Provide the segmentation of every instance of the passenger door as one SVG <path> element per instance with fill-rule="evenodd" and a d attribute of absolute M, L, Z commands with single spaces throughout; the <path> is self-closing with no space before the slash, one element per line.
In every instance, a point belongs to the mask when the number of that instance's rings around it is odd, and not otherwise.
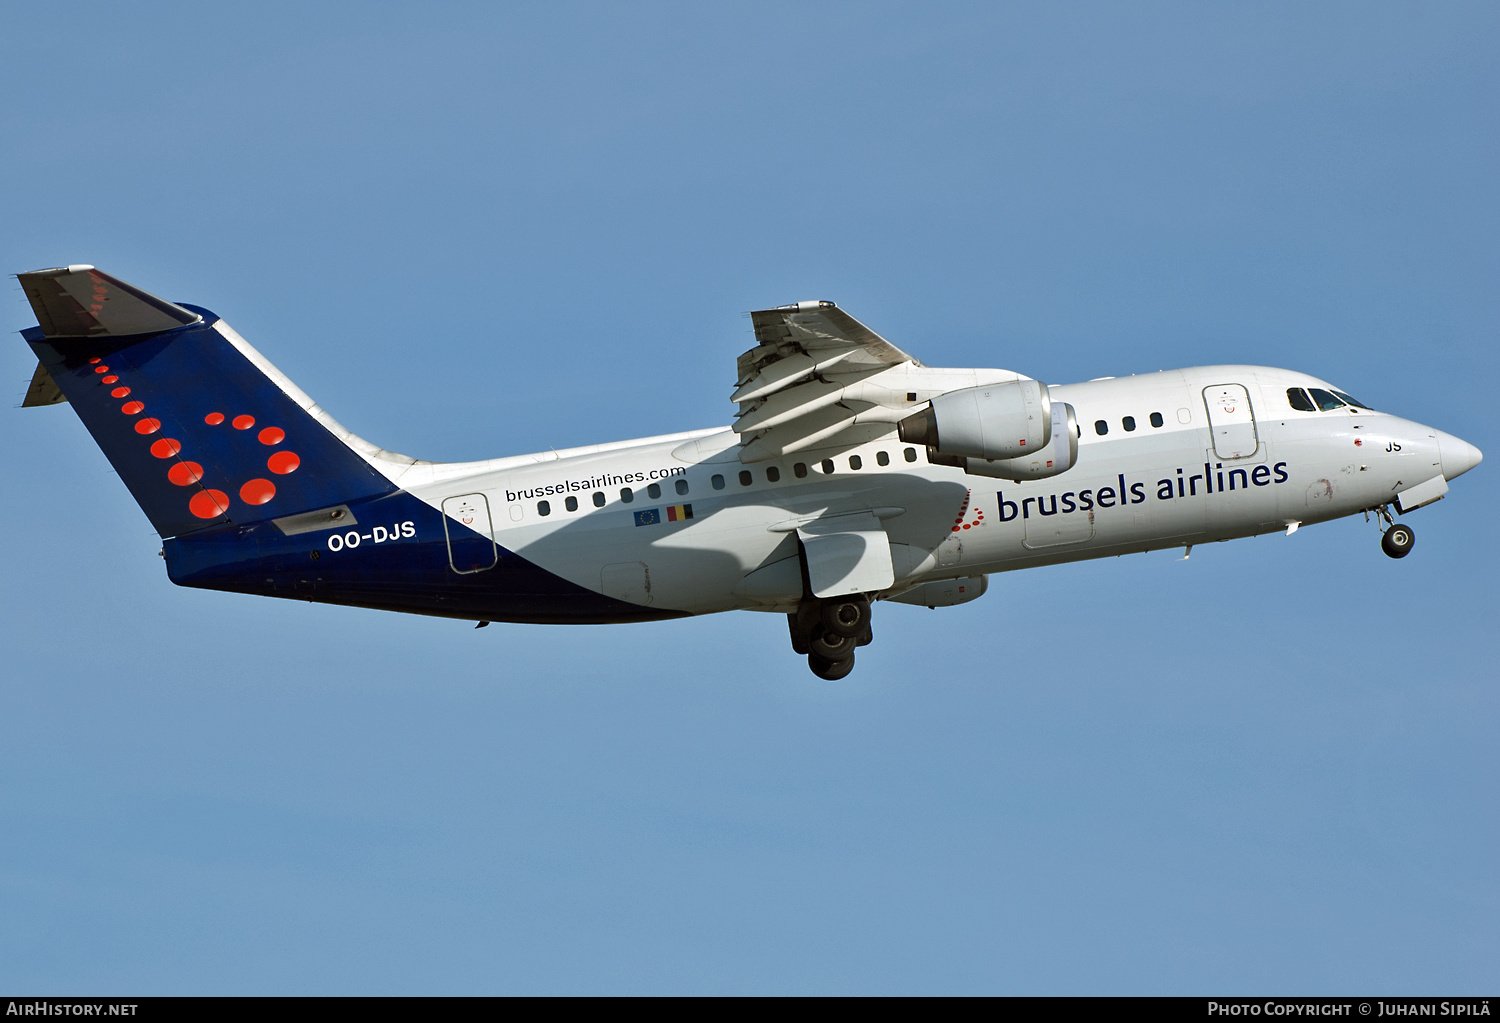
<path fill-rule="evenodd" d="M 1222 384 L 1206 387 L 1203 392 L 1212 437 L 1213 449 L 1217 457 L 1224 460 L 1242 459 L 1254 456 L 1259 448 L 1256 424 L 1247 389 L 1241 384 Z"/>
<path fill-rule="evenodd" d="M 482 494 L 468 494 L 447 498 L 442 503 L 443 520 L 451 567 L 457 574 L 472 574 L 493 568 L 498 561 L 498 552 L 493 537 L 493 530 L 487 498 Z"/>

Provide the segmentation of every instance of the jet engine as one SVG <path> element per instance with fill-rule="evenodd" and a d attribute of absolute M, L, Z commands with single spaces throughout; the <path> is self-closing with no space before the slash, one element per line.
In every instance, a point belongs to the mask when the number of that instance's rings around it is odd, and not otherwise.
<path fill-rule="evenodd" d="M 974 600 L 985 594 L 988 586 L 988 576 L 980 575 L 927 582 L 886 599 L 893 601 L 931 608 L 954 606 Z"/>
<path fill-rule="evenodd" d="M 967 473 L 1017 481 L 1040 479 L 1057 475 L 1073 467 L 1077 459 L 1079 431 L 1074 408 L 1068 403 L 1056 402 L 1051 404 L 1051 439 L 1046 446 L 1029 454 L 1014 458 L 999 460 L 988 460 L 970 457 L 963 459 L 963 467 Z"/>
<path fill-rule="evenodd" d="M 928 408 L 900 421 L 899 434 L 904 442 L 923 444 L 944 455 L 996 460 L 1023 456 L 1047 445 L 1051 438 L 1051 399 L 1047 386 L 1038 380 L 1024 379 L 1005 383 L 960 389 L 933 397 Z"/>
<path fill-rule="evenodd" d="M 904 442 L 926 445 L 930 462 L 964 468 L 966 472 L 1012 480 L 1039 479 L 1065 472 L 1076 462 L 1078 433 L 1072 406 L 1052 402 L 1049 389 L 1041 381 L 1025 379 L 957 390 L 934 397 L 927 408 L 898 422 L 898 433 Z"/>

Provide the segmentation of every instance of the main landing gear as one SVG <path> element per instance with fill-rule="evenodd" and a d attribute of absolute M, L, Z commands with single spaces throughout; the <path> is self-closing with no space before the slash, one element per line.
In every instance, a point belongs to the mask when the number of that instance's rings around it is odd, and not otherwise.
<path fill-rule="evenodd" d="M 810 668 L 819 678 L 834 681 L 844 678 L 854 669 L 856 647 L 867 645 L 872 639 L 870 602 L 861 594 L 822 599 L 804 599 L 796 612 L 787 615 L 793 650 L 807 656 Z"/>
<path fill-rule="evenodd" d="M 1376 511 L 1378 521 L 1382 521 L 1387 525 L 1382 534 L 1381 547 L 1385 554 L 1391 558 L 1398 559 L 1405 557 L 1413 549 L 1415 538 L 1413 530 L 1405 524 L 1395 522 L 1388 508 L 1382 504 Z"/>

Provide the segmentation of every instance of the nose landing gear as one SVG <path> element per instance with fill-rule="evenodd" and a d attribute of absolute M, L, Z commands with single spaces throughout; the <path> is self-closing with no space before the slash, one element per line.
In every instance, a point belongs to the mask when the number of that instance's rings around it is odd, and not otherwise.
<path fill-rule="evenodd" d="M 1386 523 L 1381 542 L 1382 551 L 1388 556 L 1395 559 L 1403 558 L 1412 550 L 1415 540 L 1414 531 L 1407 525 L 1395 522 L 1386 506 L 1382 506 L 1375 510 L 1378 518 Z"/>
<path fill-rule="evenodd" d="M 822 600 L 804 599 L 796 612 L 787 615 L 792 646 L 795 652 L 807 655 L 811 671 L 820 678 L 833 681 L 846 677 L 853 669 L 855 661 L 855 648 L 872 642 L 870 602 L 860 594 Z"/>

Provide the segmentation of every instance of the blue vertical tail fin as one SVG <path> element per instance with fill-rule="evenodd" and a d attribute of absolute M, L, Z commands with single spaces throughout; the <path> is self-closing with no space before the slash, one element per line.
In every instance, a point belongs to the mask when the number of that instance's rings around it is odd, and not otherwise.
<path fill-rule="evenodd" d="M 70 403 L 162 538 L 232 523 L 244 524 L 316 510 L 397 490 L 396 486 L 328 425 L 332 423 L 210 310 L 158 299 L 90 266 L 77 265 L 17 275 L 38 319 L 38 326 L 22 331 L 41 363 L 25 404 Z"/>

